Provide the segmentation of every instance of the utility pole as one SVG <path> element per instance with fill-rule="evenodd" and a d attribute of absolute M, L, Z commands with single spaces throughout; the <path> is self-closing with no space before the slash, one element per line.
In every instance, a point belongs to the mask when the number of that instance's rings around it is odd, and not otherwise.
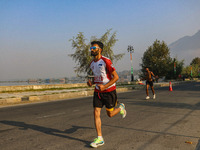
<path fill-rule="evenodd" d="M 133 46 L 129 45 L 128 46 L 127 51 L 130 52 L 130 56 L 131 64 L 131 81 L 134 81 L 133 70 L 132 56 L 132 54 L 134 51 L 134 50 Z"/>
<path fill-rule="evenodd" d="M 198 78 L 200 78 L 200 66 L 198 69 Z"/>
<path fill-rule="evenodd" d="M 176 78 L 176 63 L 174 59 L 174 78 Z"/>

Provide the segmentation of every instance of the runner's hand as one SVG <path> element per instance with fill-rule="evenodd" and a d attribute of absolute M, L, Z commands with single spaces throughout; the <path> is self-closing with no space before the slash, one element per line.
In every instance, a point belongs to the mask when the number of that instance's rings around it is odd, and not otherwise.
<path fill-rule="evenodd" d="M 88 79 L 87 85 L 91 87 L 92 85 L 92 83 L 90 79 Z"/>
<path fill-rule="evenodd" d="M 106 89 L 104 85 L 101 84 L 99 85 L 98 86 L 100 90 L 100 91 L 104 91 Z"/>

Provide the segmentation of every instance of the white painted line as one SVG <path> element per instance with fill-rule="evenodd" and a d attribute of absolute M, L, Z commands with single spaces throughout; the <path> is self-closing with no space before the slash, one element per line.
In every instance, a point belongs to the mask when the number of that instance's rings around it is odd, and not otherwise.
<path fill-rule="evenodd" d="M 200 150 L 200 138 L 199 140 L 195 150 Z"/>
<path fill-rule="evenodd" d="M 80 110 L 78 110 L 73 110 L 73 112 L 76 112 Z"/>
<path fill-rule="evenodd" d="M 46 118 L 58 116 L 66 114 L 67 113 L 63 112 L 61 113 L 53 114 L 39 117 L 36 117 L 40 119 L 42 118 Z"/>

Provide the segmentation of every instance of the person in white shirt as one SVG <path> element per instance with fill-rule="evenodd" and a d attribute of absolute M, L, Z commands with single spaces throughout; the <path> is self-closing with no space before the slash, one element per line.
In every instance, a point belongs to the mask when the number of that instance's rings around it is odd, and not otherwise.
<path fill-rule="evenodd" d="M 102 107 L 105 105 L 108 117 L 112 117 L 120 113 L 122 116 L 122 118 L 125 118 L 126 114 L 125 105 L 121 102 L 118 108 L 115 108 L 117 105 L 116 82 L 119 78 L 115 68 L 114 67 L 110 59 L 103 56 L 101 54 L 103 50 L 103 43 L 99 41 L 93 41 L 92 43 L 91 41 L 91 46 L 90 51 L 91 49 L 91 55 L 92 55 L 94 59 L 92 60 L 90 64 L 90 69 L 92 70 L 94 77 L 94 81 L 88 80 L 88 83 L 87 81 L 88 86 L 92 86 L 92 84 L 96 84 L 94 91 L 93 101 L 94 113 L 94 120 L 98 138 L 97 136 L 94 140 L 90 145 L 90 146 L 95 148 L 104 144 L 104 141 L 102 136 L 101 125 L 101 120 L 100 115 Z"/>

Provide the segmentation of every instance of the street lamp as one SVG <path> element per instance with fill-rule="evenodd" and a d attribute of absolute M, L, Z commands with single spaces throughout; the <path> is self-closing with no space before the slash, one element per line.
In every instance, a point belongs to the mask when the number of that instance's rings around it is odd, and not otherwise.
<path fill-rule="evenodd" d="M 198 69 L 198 78 L 200 78 L 200 66 Z"/>
<path fill-rule="evenodd" d="M 174 77 L 176 80 L 176 60 L 174 58 Z"/>
<path fill-rule="evenodd" d="M 133 46 L 129 45 L 128 46 L 127 51 L 130 52 L 130 56 L 131 64 L 131 81 L 134 81 L 133 71 L 132 60 L 132 54 L 134 51 L 134 50 Z"/>

